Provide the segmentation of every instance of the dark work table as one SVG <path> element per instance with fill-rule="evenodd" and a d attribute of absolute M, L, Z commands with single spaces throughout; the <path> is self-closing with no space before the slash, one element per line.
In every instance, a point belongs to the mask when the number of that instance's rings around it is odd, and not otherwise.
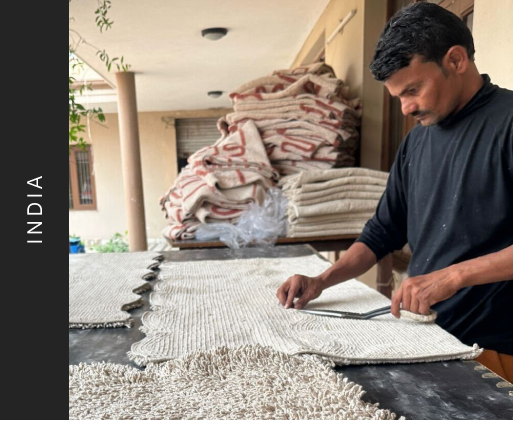
<path fill-rule="evenodd" d="M 349 380 L 361 385 L 366 392 L 364 399 L 369 402 L 379 402 L 380 406 L 408 419 L 513 419 L 513 389 L 508 383 L 480 364 L 474 361 L 454 361 L 445 362 L 401 364 L 358 365 L 337 367 Z M 133 328 L 87 329 L 69 329 L 69 364 L 98 362 L 102 361 L 129 365 L 140 368 L 128 359 L 126 352 L 130 350 L 132 344 L 143 339 L 145 335 L 139 331 L 142 313 L 149 311 L 149 292 L 142 294 L 144 302 L 143 307 L 130 311 L 135 322 Z M 264 257 L 298 257 L 316 253 L 314 249 L 306 245 L 292 245 L 276 247 L 234 250 L 226 249 L 196 249 L 166 252 L 161 252 L 166 261 L 225 260 Z"/>

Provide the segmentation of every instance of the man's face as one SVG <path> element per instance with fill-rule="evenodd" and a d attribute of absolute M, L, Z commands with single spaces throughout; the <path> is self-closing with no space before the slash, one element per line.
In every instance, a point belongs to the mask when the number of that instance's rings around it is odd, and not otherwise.
<path fill-rule="evenodd" d="M 409 66 L 401 69 L 390 76 L 384 83 L 391 95 L 399 98 L 401 102 L 401 110 L 404 115 L 412 115 L 424 126 L 434 125 L 442 120 L 454 111 L 457 107 L 461 85 L 451 72 L 445 68 L 445 73 L 436 62 L 423 62 L 419 57 L 415 57 L 411 61 Z"/>

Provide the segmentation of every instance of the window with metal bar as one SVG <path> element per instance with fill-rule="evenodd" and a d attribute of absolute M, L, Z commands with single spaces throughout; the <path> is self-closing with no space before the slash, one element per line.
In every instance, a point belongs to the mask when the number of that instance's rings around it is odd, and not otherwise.
<path fill-rule="evenodd" d="M 92 160 L 91 147 L 88 146 L 84 149 L 77 147 L 72 147 L 70 151 L 69 160 L 69 210 L 92 210 L 96 209 L 96 196 Z"/>

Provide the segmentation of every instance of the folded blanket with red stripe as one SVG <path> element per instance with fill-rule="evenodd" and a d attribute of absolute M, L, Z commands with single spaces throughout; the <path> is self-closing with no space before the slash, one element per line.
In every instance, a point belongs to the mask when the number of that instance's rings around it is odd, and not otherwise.
<path fill-rule="evenodd" d="M 218 121 L 218 127 L 224 138 L 236 130 L 249 119 L 254 122 L 260 133 L 271 163 L 282 175 L 292 174 L 311 169 L 355 166 L 359 135 L 358 128 L 360 124 L 361 112 L 360 100 L 348 98 L 347 88 L 342 81 L 336 78 L 332 69 L 322 62 L 292 69 L 275 71 L 270 75 L 247 82 L 229 94 L 235 110 Z"/>
<path fill-rule="evenodd" d="M 188 159 L 189 164 L 181 171 L 174 184 L 161 199 L 160 203 L 169 221 L 169 225 L 162 233 L 173 240 L 188 239 L 194 238 L 194 233 L 198 226 L 204 223 L 224 221 L 235 222 L 251 203 L 262 203 L 266 192 L 279 179 L 279 174 L 270 164 L 264 144 L 256 127 L 250 120 L 235 131 L 212 145 L 199 150 Z"/>

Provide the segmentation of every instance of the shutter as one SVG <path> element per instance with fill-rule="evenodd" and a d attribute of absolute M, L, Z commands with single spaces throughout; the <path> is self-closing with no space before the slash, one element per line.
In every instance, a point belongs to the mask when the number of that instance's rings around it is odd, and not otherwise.
<path fill-rule="evenodd" d="M 186 158 L 188 157 L 203 147 L 213 145 L 221 136 L 221 135 L 217 128 L 217 118 L 197 118 L 195 119 L 177 119 L 175 123 L 176 124 L 177 146 L 177 152 L 178 158 Z"/>

